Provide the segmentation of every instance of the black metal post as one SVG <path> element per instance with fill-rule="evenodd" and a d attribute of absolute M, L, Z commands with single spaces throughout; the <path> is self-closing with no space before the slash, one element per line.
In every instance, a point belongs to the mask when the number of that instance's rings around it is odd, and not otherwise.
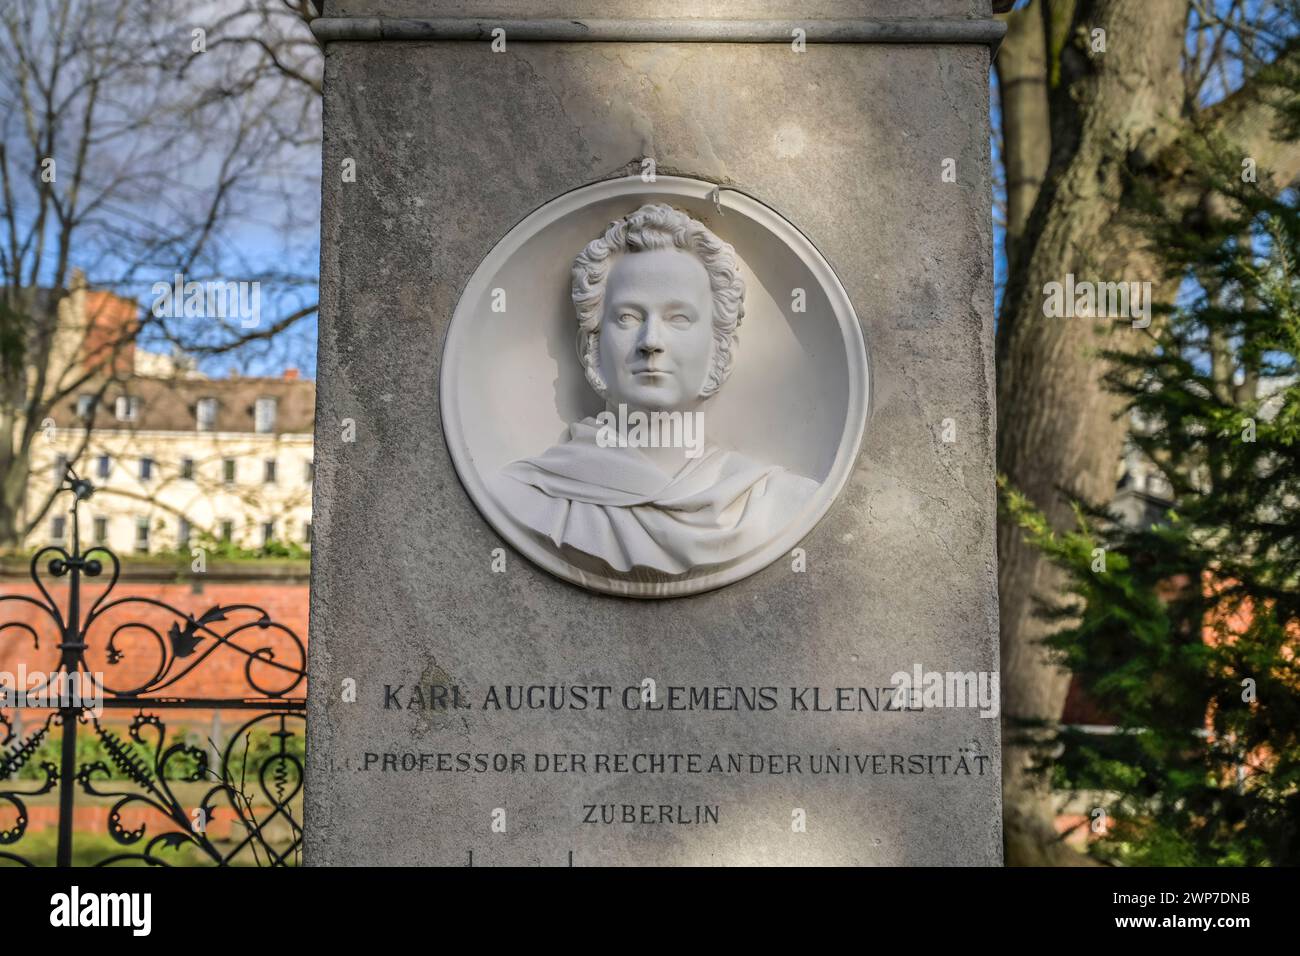
<path fill-rule="evenodd" d="M 75 674 L 78 682 L 85 646 L 81 629 L 79 588 L 82 562 L 79 546 L 78 499 L 74 496 L 72 511 L 72 557 L 66 564 L 70 573 L 68 610 L 63 639 L 59 646 L 62 652 L 61 667 L 64 683 L 58 688 L 65 698 L 60 711 L 62 723 L 58 840 L 56 864 L 60 867 L 71 867 L 72 853 L 76 763 L 76 740 L 78 720 L 80 713 L 80 689 L 78 684 L 69 685 Z M 66 697 L 71 692 L 76 692 L 73 698 Z"/>
<path fill-rule="evenodd" d="M 79 708 L 60 708 L 63 723 L 61 756 L 58 839 L 56 866 L 69 868 L 72 864 L 74 793 L 73 783 L 76 767 L 76 737 Z"/>

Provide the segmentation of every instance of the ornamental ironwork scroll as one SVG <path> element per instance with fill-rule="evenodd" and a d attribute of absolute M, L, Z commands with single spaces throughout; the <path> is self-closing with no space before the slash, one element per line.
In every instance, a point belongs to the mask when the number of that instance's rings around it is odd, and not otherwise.
<path fill-rule="evenodd" d="M 306 647 L 296 632 L 253 603 L 216 604 L 195 615 L 154 596 L 117 594 L 123 564 L 109 548 L 97 545 L 81 552 L 78 508 L 94 489 L 70 470 L 62 490 L 72 496 L 70 549 L 56 544 L 36 551 L 29 568 L 36 594 L 0 592 L 0 649 L 10 661 L 17 641 L 21 662 L 0 687 L 0 865 L 236 865 L 287 866 L 300 862 L 305 717 Z M 187 726 L 215 712 L 237 712 L 241 723 L 223 744 L 169 733 L 164 716 Z M 57 798 L 57 840 L 31 824 L 36 807 L 47 810 Z M 75 829 L 77 802 L 94 808 L 85 819 L 105 819 L 103 832 Z M 240 694 L 203 694 L 218 673 L 226 685 L 236 679 Z"/>

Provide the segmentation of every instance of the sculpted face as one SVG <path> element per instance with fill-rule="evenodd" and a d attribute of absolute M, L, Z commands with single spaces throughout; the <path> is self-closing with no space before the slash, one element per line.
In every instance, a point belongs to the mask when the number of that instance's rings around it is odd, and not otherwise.
<path fill-rule="evenodd" d="M 607 402 L 652 411 L 686 410 L 696 405 L 710 370 L 713 335 L 713 301 L 708 272 L 698 257 L 677 248 L 621 254 L 613 266 L 607 281 L 604 309 L 599 331 L 599 371 L 607 386 Z"/>

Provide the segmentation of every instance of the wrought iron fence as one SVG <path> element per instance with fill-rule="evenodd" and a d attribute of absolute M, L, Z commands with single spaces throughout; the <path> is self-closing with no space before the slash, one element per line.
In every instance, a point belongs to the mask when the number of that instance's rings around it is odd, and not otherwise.
<path fill-rule="evenodd" d="M 0 641 L 30 641 L 34 664 L 46 637 L 51 668 L 7 672 L 0 712 L 0 862 L 33 866 L 30 804 L 57 792 L 57 866 L 73 865 L 75 840 L 91 844 L 89 864 L 294 865 L 300 856 L 304 742 L 306 647 L 296 633 L 255 604 L 216 605 L 195 616 L 153 596 L 114 596 L 123 568 L 117 556 L 103 545 L 81 552 L 78 511 L 94 488 L 70 470 L 63 491 L 72 495 L 70 549 L 57 544 L 41 548 L 31 559 L 30 573 L 37 594 L 0 593 Z M 169 738 L 161 713 L 183 719 L 203 711 L 240 712 L 242 723 L 223 748 Z M 201 696 L 206 670 L 232 658 L 241 665 L 241 696 Z M 73 827 L 78 796 L 99 807 L 107 803 L 107 849 Z M 213 831 L 220 825 L 228 834 L 218 840 Z M 57 729 L 57 762 L 51 749 Z M 128 725 L 118 721 L 132 711 Z"/>

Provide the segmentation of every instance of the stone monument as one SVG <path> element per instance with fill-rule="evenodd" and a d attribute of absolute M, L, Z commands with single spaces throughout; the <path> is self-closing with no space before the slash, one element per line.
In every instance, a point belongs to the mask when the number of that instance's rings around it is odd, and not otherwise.
<path fill-rule="evenodd" d="M 322 267 L 305 841 L 309 865 L 998 864 L 1001 859 L 994 520 L 988 67 L 1001 28 L 983 0 L 923 0 L 902 17 L 885 1 L 817 0 L 794 19 L 774 0 L 697 4 L 573 3 L 547 0 L 329 0 L 314 29 L 326 45 Z"/>

